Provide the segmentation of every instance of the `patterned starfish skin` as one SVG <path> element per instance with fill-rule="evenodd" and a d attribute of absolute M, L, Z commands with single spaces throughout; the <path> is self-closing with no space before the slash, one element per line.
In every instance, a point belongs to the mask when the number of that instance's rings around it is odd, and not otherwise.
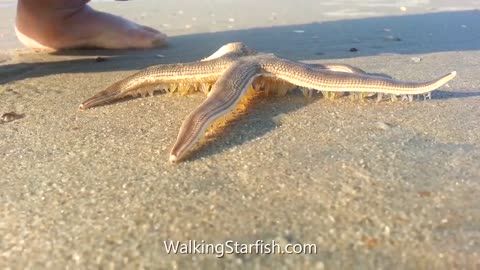
<path fill-rule="evenodd" d="M 414 95 L 424 95 L 424 98 L 430 98 L 430 92 L 442 86 L 456 76 L 455 71 L 429 82 L 420 83 L 410 82 L 402 82 L 385 76 L 371 75 L 358 68 L 339 64 L 311 65 L 279 58 L 272 54 L 257 53 L 242 43 L 230 43 L 225 45 L 210 56 L 198 62 L 160 65 L 149 67 L 113 84 L 104 90 L 83 102 L 80 106 L 82 110 L 113 101 L 129 95 L 153 95 L 153 91 L 159 89 L 170 92 L 177 91 L 184 94 L 199 90 L 208 94 L 206 100 L 187 116 L 181 127 L 175 143 L 170 153 L 169 161 L 176 162 L 183 159 L 203 135 L 208 127 L 216 120 L 232 111 L 252 85 L 254 89 L 267 88 L 284 94 L 289 90 L 300 86 L 306 93 L 311 94 L 312 90 L 321 91 L 325 97 L 334 98 L 336 93 L 348 92 L 352 95 L 368 96 L 377 95 L 377 99 L 381 100 L 383 94 L 390 94 L 393 100 L 398 94 L 411 101 Z"/>

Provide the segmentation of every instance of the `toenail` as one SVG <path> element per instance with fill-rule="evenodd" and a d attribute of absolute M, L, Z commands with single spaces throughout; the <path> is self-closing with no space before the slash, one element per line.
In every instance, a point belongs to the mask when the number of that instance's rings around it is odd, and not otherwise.
<path fill-rule="evenodd" d="M 156 37 L 152 42 L 152 46 L 155 47 L 162 47 L 166 45 L 167 41 L 167 39 L 165 35 L 156 35 Z"/>

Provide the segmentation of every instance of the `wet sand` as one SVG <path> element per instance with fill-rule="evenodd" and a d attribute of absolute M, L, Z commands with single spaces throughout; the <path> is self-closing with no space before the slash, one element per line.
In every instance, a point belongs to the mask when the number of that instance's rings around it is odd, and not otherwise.
<path fill-rule="evenodd" d="M 136 51 L 72 51 L 49 53 L 21 49 L 11 30 L 14 14 L 10 1 L 1 1 L 0 48 L 0 113 L 15 112 L 24 116 L 0 127 L 0 267 L 16 269 L 98 269 L 196 269 L 276 269 L 480 269 L 480 109 L 480 48 L 479 1 L 399 1 L 394 5 L 386 1 L 368 1 L 364 4 L 308 1 L 300 8 L 287 2 L 213 1 L 202 4 L 192 1 L 167 1 L 161 6 L 155 1 L 95 2 L 94 6 L 156 27 L 171 35 L 171 46 L 167 49 Z M 388 74 L 407 81 L 426 81 L 456 69 L 458 77 L 434 93 L 430 101 L 398 102 L 351 101 L 348 97 L 331 102 L 318 96 L 308 100 L 295 92 L 283 97 L 260 98 L 241 116 L 217 136 L 203 145 L 185 162 L 176 165 L 168 164 L 168 154 L 182 121 L 193 107 L 206 98 L 201 94 L 183 96 L 159 94 L 149 98 L 131 99 L 81 112 L 77 110 L 79 103 L 112 83 L 139 69 L 155 64 L 193 61 L 206 56 L 222 45 L 232 41 L 242 41 L 261 51 L 273 52 L 282 57 L 314 63 L 348 63 L 371 72 Z M 299 255 L 228 255 L 220 260 L 213 255 L 166 255 L 163 240 L 221 243 L 230 240 L 251 244 L 258 240 L 317 245 L 317 254 Z M 107 61 L 95 62 L 97 56 L 105 57 Z"/>

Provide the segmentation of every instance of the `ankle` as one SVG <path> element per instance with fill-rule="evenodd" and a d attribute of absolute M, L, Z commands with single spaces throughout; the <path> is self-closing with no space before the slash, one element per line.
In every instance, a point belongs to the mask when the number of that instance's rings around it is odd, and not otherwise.
<path fill-rule="evenodd" d="M 68 25 L 75 15 L 82 12 L 88 12 L 89 7 L 86 0 L 73 0 L 69 1 L 59 0 L 19 0 L 17 6 L 17 13 L 15 25 L 17 36 L 22 43 L 28 47 L 32 47 L 30 38 L 40 44 L 50 44 L 41 46 L 33 45 L 33 47 L 45 47 L 56 46 L 55 41 L 61 40 L 65 33 L 65 25 Z"/>
<path fill-rule="evenodd" d="M 86 5 L 90 0 L 67 0 L 69 1 L 61 0 L 18 0 L 17 10 L 24 9 L 30 9 L 46 11 L 53 11 L 67 9 L 74 9 L 82 7 Z"/>

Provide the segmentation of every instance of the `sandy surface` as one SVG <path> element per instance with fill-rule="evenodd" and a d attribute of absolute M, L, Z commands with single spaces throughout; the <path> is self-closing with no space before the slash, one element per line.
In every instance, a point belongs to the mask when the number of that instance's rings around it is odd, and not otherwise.
<path fill-rule="evenodd" d="M 297 269 L 480 269 L 480 88 L 480 23 L 479 1 L 397 1 L 393 5 L 386 1 L 322 1 L 306 1 L 302 5 L 279 1 L 206 1 L 163 1 L 165 6 L 139 0 L 128 2 L 95 2 L 94 6 L 155 26 L 172 35 L 170 49 L 148 51 L 72 51 L 52 54 L 22 50 L 10 31 L 15 11 L 11 1 L 1 1 L 0 44 L 5 49 L 0 55 L 0 114 L 13 111 L 25 116 L 0 126 L 0 268 L 58 269 L 63 268 L 148 269 L 258 269 L 262 268 Z M 138 69 L 154 64 L 197 60 L 229 41 L 243 41 L 259 50 L 273 52 L 283 57 L 317 63 L 332 62 L 349 63 L 372 72 L 385 73 L 404 80 L 424 81 L 456 69 L 458 77 L 425 102 L 362 102 L 343 99 L 331 102 L 317 97 L 309 100 L 295 93 L 282 97 L 259 98 L 248 111 L 213 140 L 205 144 L 186 162 L 173 166 L 166 161 L 182 120 L 205 97 L 201 94 L 184 97 L 163 95 L 129 100 L 82 112 L 77 111 L 78 104 L 92 94 Z M 317 245 L 317 255 L 228 255 L 221 259 L 211 255 L 167 255 L 163 240 L 253 243 L 258 240 Z M 104 63 L 94 61 L 99 54 L 108 58 Z"/>

